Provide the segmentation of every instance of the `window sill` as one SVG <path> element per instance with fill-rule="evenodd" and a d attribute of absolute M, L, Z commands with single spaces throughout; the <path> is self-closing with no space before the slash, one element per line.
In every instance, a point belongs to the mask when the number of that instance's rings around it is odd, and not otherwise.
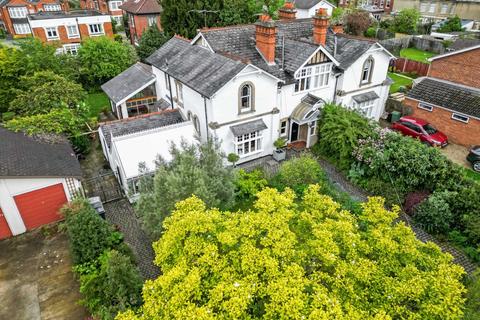
<path fill-rule="evenodd" d="M 68 36 L 68 39 L 78 39 L 81 37 L 78 35 L 74 35 L 72 36 Z"/>
<path fill-rule="evenodd" d="M 240 159 L 242 159 L 250 157 L 254 155 L 256 155 L 261 153 L 265 150 L 261 149 L 251 153 L 240 155 L 239 154 Z"/>
<path fill-rule="evenodd" d="M 99 34 L 89 34 L 90 36 L 95 37 L 99 36 L 103 36 L 106 34 L 102 33 L 97 33 Z"/>
<path fill-rule="evenodd" d="M 47 38 L 47 41 L 56 41 L 60 40 L 60 38 Z"/>
<path fill-rule="evenodd" d="M 247 111 L 239 112 L 238 115 L 246 115 L 255 113 L 255 110 L 251 110 Z"/>

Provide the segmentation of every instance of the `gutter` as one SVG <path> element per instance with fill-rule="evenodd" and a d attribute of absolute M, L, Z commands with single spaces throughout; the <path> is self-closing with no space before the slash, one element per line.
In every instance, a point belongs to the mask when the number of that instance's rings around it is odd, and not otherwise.
<path fill-rule="evenodd" d="M 206 133 L 207 140 L 209 139 L 208 122 L 208 117 L 207 108 L 206 99 L 208 98 L 204 97 L 203 96 L 204 100 L 204 107 L 205 117 Z"/>

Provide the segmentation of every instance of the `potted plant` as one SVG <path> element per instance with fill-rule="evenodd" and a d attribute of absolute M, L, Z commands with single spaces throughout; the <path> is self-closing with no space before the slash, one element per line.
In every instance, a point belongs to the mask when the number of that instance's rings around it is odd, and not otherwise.
<path fill-rule="evenodd" d="M 227 160 L 233 164 L 233 167 L 235 167 L 236 161 L 237 163 L 240 157 L 235 153 L 230 153 L 229 155 L 228 153 Z"/>
<path fill-rule="evenodd" d="M 345 10 L 342 8 L 338 7 L 334 9 L 333 9 L 330 21 L 331 26 L 334 33 L 343 33 L 343 26 L 345 14 Z"/>
<path fill-rule="evenodd" d="M 276 161 L 280 161 L 285 160 L 286 156 L 286 152 L 284 148 L 286 145 L 286 141 L 285 139 L 280 137 L 274 143 L 274 145 L 276 149 L 273 153 L 273 157 Z"/>

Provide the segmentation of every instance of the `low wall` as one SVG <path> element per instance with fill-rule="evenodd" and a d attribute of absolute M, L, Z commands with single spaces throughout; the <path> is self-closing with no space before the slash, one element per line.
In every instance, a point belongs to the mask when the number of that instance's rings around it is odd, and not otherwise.
<path fill-rule="evenodd" d="M 393 54 L 398 56 L 401 49 L 412 47 L 422 50 L 436 53 L 441 54 L 445 53 L 446 50 L 441 40 L 426 37 L 410 36 L 405 36 L 407 37 L 395 38 L 379 41 L 379 43 Z"/>

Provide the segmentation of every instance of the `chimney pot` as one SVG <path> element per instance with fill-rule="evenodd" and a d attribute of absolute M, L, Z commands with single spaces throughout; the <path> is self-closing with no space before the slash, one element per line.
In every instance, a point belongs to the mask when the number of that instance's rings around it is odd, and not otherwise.
<path fill-rule="evenodd" d="M 313 22 L 313 39 L 315 44 L 325 46 L 326 42 L 327 28 L 328 28 L 329 20 L 328 14 L 326 9 L 325 8 L 322 8 L 318 9 L 314 17 Z"/>
<path fill-rule="evenodd" d="M 270 65 L 275 63 L 275 52 L 276 40 L 277 28 L 274 22 L 269 15 L 263 14 L 255 24 L 256 28 L 255 34 L 256 44 L 257 49 L 262 55 L 266 61 Z"/>
<path fill-rule="evenodd" d="M 279 18 L 282 20 L 292 20 L 296 19 L 296 11 L 294 3 L 290 1 L 286 1 L 283 7 L 279 9 Z"/>

